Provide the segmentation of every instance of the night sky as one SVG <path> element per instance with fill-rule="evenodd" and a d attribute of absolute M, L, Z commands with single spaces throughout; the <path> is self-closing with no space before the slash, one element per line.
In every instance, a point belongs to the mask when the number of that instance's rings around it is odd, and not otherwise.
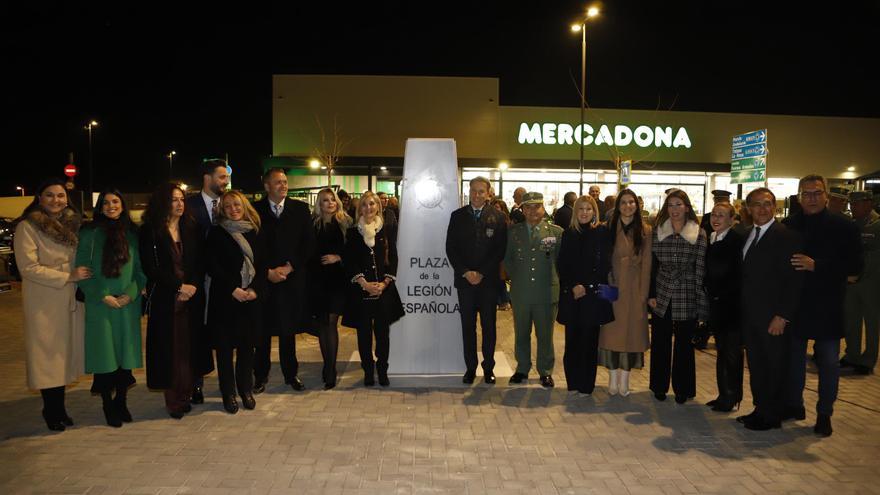
<path fill-rule="evenodd" d="M 271 74 L 345 74 L 471 76 L 500 77 L 501 105 L 579 106 L 580 38 L 568 29 L 586 3 L 553 1 L 474 1 L 466 2 L 408 2 L 404 3 L 290 2 L 287 8 L 247 7 L 242 9 L 185 11 L 175 8 L 114 6 L 68 7 L 5 7 L 0 25 L 6 90 L 2 95 L 6 123 L 0 196 L 16 194 L 15 185 L 25 185 L 29 192 L 41 178 L 60 174 L 71 150 L 80 169 L 79 184 L 88 182 L 86 122 L 94 118 L 101 124 L 94 132 L 96 188 L 114 183 L 126 191 L 147 191 L 169 177 L 167 153 L 175 149 L 174 176 L 194 180 L 201 157 L 231 155 L 236 187 L 259 188 L 260 161 L 271 153 Z M 870 77 L 878 60 L 877 24 L 880 19 L 880 1 L 830 2 L 823 11 L 804 2 L 662 2 L 628 0 L 604 3 L 602 16 L 588 26 L 587 98 L 591 107 L 879 117 L 878 81 Z"/>

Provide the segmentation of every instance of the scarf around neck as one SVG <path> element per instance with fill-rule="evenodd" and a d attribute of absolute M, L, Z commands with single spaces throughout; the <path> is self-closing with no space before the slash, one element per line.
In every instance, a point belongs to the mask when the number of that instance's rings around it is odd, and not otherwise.
<path fill-rule="evenodd" d="M 240 271 L 242 288 L 249 287 L 256 273 L 254 265 L 254 257 L 252 248 L 243 234 L 252 231 L 255 227 L 252 222 L 245 220 L 234 221 L 224 218 L 218 224 L 230 234 L 239 246 L 244 257 Z"/>
<path fill-rule="evenodd" d="M 41 232 L 49 237 L 54 241 L 59 244 L 70 247 L 76 247 L 78 240 L 78 232 L 81 220 L 79 215 L 75 211 L 70 208 L 65 208 L 58 217 L 49 216 L 43 209 L 39 208 L 27 214 L 26 220 Z"/>
<path fill-rule="evenodd" d="M 364 217 L 359 218 L 357 227 L 359 232 L 363 237 L 365 244 L 372 249 L 375 245 L 375 240 L 376 234 L 383 228 L 383 219 L 377 215 L 372 222 L 368 224 L 364 222 Z"/>

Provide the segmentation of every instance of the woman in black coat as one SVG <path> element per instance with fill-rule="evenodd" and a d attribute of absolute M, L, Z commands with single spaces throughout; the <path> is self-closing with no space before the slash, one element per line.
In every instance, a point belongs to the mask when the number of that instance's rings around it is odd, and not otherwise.
<path fill-rule="evenodd" d="M 714 411 L 727 412 L 737 409 L 742 398 L 743 388 L 743 369 L 744 357 L 742 335 L 740 324 L 740 298 L 742 253 L 744 237 L 733 228 L 735 211 L 730 203 L 718 203 L 712 210 L 710 216 L 710 224 L 713 230 L 710 236 L 706 256 L 706 269 L 704 284 L 709 301 L 709 328 L 714 333 L 717 353 L 716 366 L 716 378 L 719 397 L 707 403 Z"/>
<path fill-rule="evenodd" d="M 264 239 L 260 231 L 260 216 L 239 191 L 227 191 L 219 199 L 218 223 L 210 230 L 207 243 L 212 247 L 207 254 L 208 270 L 211 280 L 208 310 L 208 322 L 217 356 L 217 370 L 224 408 L 229 414 L 235 414 L 239 409 L 235 394 L 237 389 L 245 409 L 254 409 L 253 384 L 254 349 L 257 341 L 257 333 L 261 327 L 261 305 L 267 290 L 267 271 Z M 233 373 L 233 350 L 237 354 Z"/>
<path fill-rule="evenodd" d="M 323 360 L 322 376 L 325 390 L 336 387 L 337 375 L 336 363 L 338 350 L 338 320 L 344 309 L 345 295 L 348 282 L 342 261 L 342 255 L 345 248 L 345 234 L 352 224 L 352 218 L 341 209 L 342 204 L 333 189 L 326 188 L 319 191 L 313 213 L 313 220 L 316 243 L 315 252 L 309 262 L 309 308 L 318 330 L 319 343 Z"/>
<path fill-rule="evenodd" d="M 362 367 L 365 373 L 364 386 L 374 386 L 374 369 L 378 372 L 379 382 L 382 386 L 390 385 L 387 372 L 388 368 L 389 340 L 390 325 L 401 318 L 404 313 L 401 301 L 394 282 L 398 263 L 396 246 L 384 228 L 381 204 L 378 197 L 369 191 L 362 196 L 358 209 L 358 218 L 356 226 L 348 229 L 343 257 L 346 274 L 349 281 L 343 325 L 357 328 L 358 346 Z M 374 334 L 376 342 L 376 362 L 374 363 L 372 342 Z"/>
<path fill-rule="evenodd" d="M 144 214 L 145 221 L 139 232 L 139 251 L 142 267 L 147 279 L 147 296 L 146 309 L 148 316 L 146 347 L 147 384 L 150 389 L 164 389 L 167 410 L 172 417 L 178 419 L 191 410 L 190 399 L 195 375 L 204 376 L 212 371 L 209 348 L 205 354 L 201 346 L 194 345 L 204 317 L 204 297 L 202 286 L 204 280 L 203 243 L 201 232 L 193 219 L 185 213 L 184 191 L 176 184 L 164 184 L 155 191 Z"/>
<path fill-rule="evenodd" d="M 599 326 L 614 321 L 612 306 L 609 301 L 600 298 L 597 294 L 599 284 L 607 284 L 610 267 L 611 244 L 608 229 L 599 222 L 598 208 L 594 199 L 589 196 L 582 196 L 575 201 L 571 222 L 563 234 L 557 263 L 560 285 L 560 294 L 557 321 L 565 326 L 565 348 L 563 360 L 565 374 L 569 392 L 579 392 L 586 395 L 592 394 L 595 384 L 598 349 Z"/>

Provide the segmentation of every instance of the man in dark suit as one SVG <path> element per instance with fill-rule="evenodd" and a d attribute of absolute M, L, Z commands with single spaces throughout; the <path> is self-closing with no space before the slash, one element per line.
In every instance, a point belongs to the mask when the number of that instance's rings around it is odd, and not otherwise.
<path fill-rule="evenodd" d="M 783 397 L 789 360 L 791 331 L 787 327 L 796 314 L 803 277 L 791 264 L 792 256 L 801 250 L 801 242 L 798 235 L 775 220 L 776 197 L 770 190 L 762 187 L 754 190 L 747 196 L 746 201 L 755 226 L 747 232 L 743 248 L 741 299 L 741 319 L 750 373 L 750 382 L 755 408 L 752 413 L 736 418 L 750 430 L 767 430 L 780 427 L 783 413 Z"/>
<path fill-rule="evenodd" d="M 569 228 L 573 212 L 573 206 L 577 198 L 577 194 L 570 191 L 565 194 L 563 199 L 564 203 L 561 207 L 557 209 L 553 216 L 553 223 L 565 230 Z M 599 215 L 599 212 L 594 212 L 594 215 Z"/>
<path fill-rule="evenodd" d="M 819 399 L 816 406 L 817 418 L 813 432 L 826 438 L 832 434 L 831 417 L 838 390 L 840 341 L 845 335 L 844 305 L 848 280 L 855 282 L 862 268 L 862 254 L 859 232 L 854 223 L 845 216 L 831 212 L 828 208 L 828 187 L 823 176 L 809 175 L 800 179 L 799 196 L 802 212 L 786 218 L 783 222 L 788 228 L 801 234 L 804 241 L 803 249 L 793 256 L 791 263 L 797 271 L 804 273 L 804 284 L 800 296 L 800 305 L 792 326 L 790 366 L 783 415 L 783 419 L 805 419 L 803 392 L 806 372 L 806 356 L 808 340 L 814 340 L 813 350 L 818 371 Z"/>
<path fill-rule="evenodd" d="M 453 212 L 447 229 L 446 252 L 455 274 L 454 284 L 458 292 L 466 370 L 462 382 L 469 384 L 474 382 L 477 367 L 476 328 L 477 313 L 479 312 L 482 331 L 482 344 L 484 380 L 486 384 L 494 384 L 494 353 L 496 342 L 496 307 L 500 280 L 499 269 L 505 253 L 507 237 L 506 222 L 502 214 L 487 203 L 490 181 L 482 176 L 470 180 L 470 204 Z"/>
<path fill-rule="evenodd" d="M 285 382 L 298 392 L 306 387 L 298 377 L 298 362 L 296 357 L 295 336 L 297 328 L 303 324 L 304 312 L 306 264 L 314 248 L 315 241 L 309 209 L 305 203 L 287 198 L 288 187 L 286 173 L 281 168 L 272 168 L 264 174 L 263 181 L 267 196 L 256 202 L 254 206 L 260 216 L 262 227 L 266 240 L 269 289 L 267 299 L 264 303 L 264 323 L 256 351 L 254 369 L 254 393 L 262 393 L 265 389 L 271 366 L 270 356 L 272 334 L 279 335 L 279 358 Z"/>
<path fill-rule="evenodd" d="M 214 223 L 215 216 L 220 207 L 218 203 L 220 195 L 225 191 L 228 186 L 230 178 L 226 161 L 219 159 L 203 160 L 201 168 L 203 182 L 200 194 L 189 196 L 186 200 L 186 209 L 196 220 L 203 239 L 207 238 L 208 233 Z M 198 355 L 204 355 L 210 362 L 210 368 L 213 369 L 213 356 L 211 348 L 211 340 L 207 325 L 207 308 L 202 326 L 197 335 L 194 344 L 205 349 Z M 200 404 L 204 402 L 203 386 L 204 382 L 203 376 L 195 376 L 191 404 Z M 210 277 L 205 275 L 204 293 L 205 297 L 205 309 L 207 306 L 207 295 L 210 289 Z M 204 245 L 206 250 L 212 247 Z"/>

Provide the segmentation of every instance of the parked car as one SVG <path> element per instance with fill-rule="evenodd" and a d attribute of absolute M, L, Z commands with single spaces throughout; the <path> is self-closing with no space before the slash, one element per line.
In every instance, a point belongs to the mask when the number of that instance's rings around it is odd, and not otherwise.
<path fill-rule="evenodd" d="M 17 280 L 21 280 L 15 263 L 13 242 L 14 234 L 14 230 L 13 219 L 4 217 L 0 217 L 0 260 L 2 260 L 4 269 L 2 274 L 0 274 L 0 280 L 8 276 Z"/>

